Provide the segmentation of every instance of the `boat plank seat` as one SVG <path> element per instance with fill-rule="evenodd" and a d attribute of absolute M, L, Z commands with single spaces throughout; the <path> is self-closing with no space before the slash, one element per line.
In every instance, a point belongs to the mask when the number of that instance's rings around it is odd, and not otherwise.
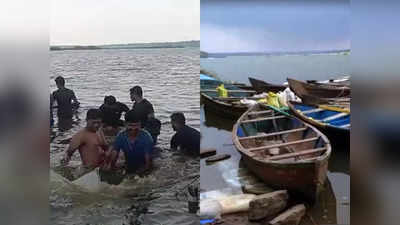
<path fill-rule="evenodd" d="M 326 118 L 322 119 L 322 122 L 326 122 L 340 118 L 348 115 L 348 113 L 345 113 L 341 112 L 343 113 L 338 113 L 338 114 L 330 116 Z"/>
<path fill-rule="evenodd" d="M 245 97 L 213 97 L 214 100 L 227 101 L 236 101 L 244 99 L 251 100 L 258 100 L 262 98 L 254 97 L 247 97 L 243 96 Z"/>
<path fill-rule="evenodd" d="M 275 136 L 285 134 L 297 132 L 303 131 L 307 129 L 307 127 L 304 127 L 300 128 L 289 130 L 282 131 L 271 133 L 259 135 L 250 136 L 244 137 L 240 137 L 239 140 L 244 140 L 260 138 Z"/>
<path fill-rule="evenodd" d="M 326 109 L 316 108 L 314 109 L 312 109 L 303 111 L 299 110 L 301 113 L 306 114 L 318 112 L 323 111 Z"/>
<path fill-rule="evenodd" d="M 274 112 L 271 110 L 266 110 L 264 111 L 260 111 L 250 112 L 246 115 L 257 115 L 262 114 Z"/>
<path fill-rule="evenodd" d="M 288 116 L 285 116 L 281 115 L 283 116 L 279 116 L 269 117 L 261 118 L 246 120 L 241 121 L 242 125 L 244 123 L 248 123 L 262 121 L 277 119 L 285 118 Z"/>
<path fill-rule="evenodd" d="M 229 92 L 227 93 L 256 93 L 255 91 L 249 90 L 228 90 L 230 89 L 226 90 Z M 202 89 L 199 91 L 204 92 L 217 92 L 217 90 L 215 89 Z"/>
<path fill-rule="evenodd" d="M 317 159 L 321 156 L 316 156 L 318 157 L 306 158 L 299 160 L 297 160 L 297 162 L 306 161 L 312 161 Z"/>
<path fill-rule="evenodd" d="M 324 147 L 322 147 L 320 148 L 312 149 L 300 151 L 301 152 L 290 153 L 274 156 L 273 156 L 267 159 L 269 160 L 280 160 L 290 158 L 301 156 L 317 153 L 325 151 L 328 148 Z"/>
<path fill-rule="evenodd" d="M 252 148 L 246 149 L 251 152 L 264 150 L 274 148 L 288 146 L 298 144 L 314 141 L 318 139 L 320 137 L 314 137 L 312 138 L 304 139 L 296 141 L 288 142 L 266 146 Z"/>

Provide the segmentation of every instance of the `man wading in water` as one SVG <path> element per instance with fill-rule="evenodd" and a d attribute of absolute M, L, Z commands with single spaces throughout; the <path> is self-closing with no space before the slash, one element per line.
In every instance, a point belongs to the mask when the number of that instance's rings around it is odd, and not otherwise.
<path fill-rule="evenodd" d="M 114 96 L 110 95 L 111 96 L 106 96 L 104 99 L 104 104 L 101 105 L 99 109 L 102 113 L 102 118 L 103 126 L 105 127 L 109 127 L 116 128 L 124 125 L 123 121 L 121 120 L 120 119 L 123 112 L 128 112 L 129 110 L 128 106 L 120 102 L 118 102 Z"/>
<path fill-rule="evenodd" d="M 139 86 L 134 86 L 134 87 L 130 89 L 130 95 L 131 99 L 134 103 L 132 109 L 138 117 L 140 121 L 142 129 L 143 128 L 144 128 L 151 134 L 153 141 L 154 144 L 157 144 L 157 140 L 158 136 L 160 133 L 161 126 L 161 122 L 157 119 L 155 118 L 154 113 L 153 105 L 146 99 L 143 98 L 143 92 L 141 87 Z"/>
<path fill-rule="evenodd" d="M 195 156 L 198 156 L 200 153 L 200 132 L 193 128 L 186 125 L 185 122 L 185 118 L 183 113 L 178 112 L 174 113 L 170 116 L 172 126 L 176 134 L 172 137 L 171 142 L 171 150 L 180 150 L 181 152 Z"/>
<path fill-rule="evenodd" d="M 52 95 L 52 98 L 50 98 L 50 110 L 52 110 L 54 102 L 57 102 L 57 107 L 58 125 L 61 130 L 67 130 L 71 128 L 72 124 L 73 110 L 79 107 L 79 102 L 76 97 L 74 92 L 71 90 L 67 88 L 65 88 L 65 80 L 62 76 L 58 76 L 55 80 L 58 90 L 54 91 Z"/>
<path fill-rule="evenodd" d="M 153 141 L 151 135 L 144 129 L 142 129 L 140 117 L 138 113 L 132 110 L 125 114 L 125 125 L 126 129 L 118 134 L 113 145 L 110 150 L 111 158 L 111 162 L 106 164 L 105 169 L 109 170 L 115 168 L 116 163 L 120 152 L 122 150 L 124 154 L 125 158 L 125 168 L 127 173 L 140 173 L 151 170 L 152 164 L 152 160 L 151 156 L 153 147 Z"/>
<path fill-rule="evenodd" d="M 86 120 L 87 122 L 86 127 L 77 132 L 72 138 L 69 145 L 68 149 L 66 150 L 65 157 L 61 160 L 61 164 L 64 166 L 68 165 L 71 158 L 75 151 L 79 149 L 80 156 L 82 161 L 82 164 L 79 169 L 77 176 L 79 176 L 103 164 L 105 155 L 105 151 L 107 148 L 106 143 L 103 136 L 101 132 L 98 131 L 101 125 L 101 114 L 100 110 L 96 109 L 90 109 L 87 111 Z"/>

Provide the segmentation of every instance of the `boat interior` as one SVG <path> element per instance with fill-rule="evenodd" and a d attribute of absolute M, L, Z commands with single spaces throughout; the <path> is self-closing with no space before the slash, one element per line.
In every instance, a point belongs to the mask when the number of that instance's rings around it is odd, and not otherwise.
<path fill-rule="evenodd" d="M 293 106 L 295 110 L 299 110 L 297 111 L 302 114 L 306 117 L 311 118 L 321 123 L 340 128 L 345 129 L 350 129 L 350 114 L 345 112 L 341 112 L 335 111 L 330 110 L 302 104 L 299 104 L 293 103 Z"/>
<path fill-rule="evenodd" d="M 253 110 L 244 114 L 242 118 L 238 121 L 237 138 L 242 147 L 242 151 L 251 157 L 264 161 L 284 163 L 316 160 L 327 151 L 329 143 L 326 143 L 322 136 L 305 123 L 295 118 L 291 117 L 267 107 L 262 107 L 262 105 L 256 105 Z"/>

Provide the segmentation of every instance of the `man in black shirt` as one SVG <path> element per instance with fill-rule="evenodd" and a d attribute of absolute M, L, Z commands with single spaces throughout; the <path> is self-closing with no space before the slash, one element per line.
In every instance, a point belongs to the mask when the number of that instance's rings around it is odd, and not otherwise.
<path fill-rule="evenodd" d="M 132 109 L 135 113 L 135 115 L 139 116 L 139 120 L 141 121 L 141 126 L 147 130 L 151 135 L 153 139 L 154 145 L 155 143 L 156 145 L 158 136 L 160 133 L 161 126 L 161 122 L 157 119 L 155 118 L 154 113 L 153 105 L 146 99 L 143 98 L 143 92 L 141 87 L 139 86 L 134 86 L 134 87 L 130 89 L 130 95 L 131 99 L 134 103 Z"/>
<path fill-rule="evenodd" d="M 52 127 L 54 123 L 53 114 L 52 105 L 54 101 L 53 96 L 54 95 L 50 94 L 50 127 Z"/>
<path fill-rule="evenodd" d="M 133 110 L 139 114 L 136 115 L 140 116 L 140 120 L 143 128 L 144 126 L 145 128 L 146 123 L 149 118 L 154 118 L 154 110 L 152 105 L 148 100 L 143 98 L 143 92 L 141 87 L 139 86 L 134 86 L 134 87 L 130 89 L 130 95 L 131 99 L 134 103 L 132 109 Z"/>
<path fill-rule="evenodd" d="M 106 96 L 104 99 L 104 104 L 101 105 L 99 109 L 102 113 L 102 122 L 103 122 L 105 126 L 110 126 L 114 128 L 118 127 L 119 126 L 123 126 L 124 124 L 122 120 L 120 120 L 121 116 L 123 112 L 128 112 L 129 110 L 128 106 L 120 102 L 118 102 L 114 96 L 110 95 L 111 96 Z"/>
<path fill-rule="evenodd" d="M 64 123 L 61 121 L 70 121 L 72 126 L 72 124 L 73 110 L 79 107 L 79 102 L 76 97 L 73 91 L 67 88 L 65 88 L 65 81 L 63 77 L 59 76 L 55 79 L 55 80 L 58 90 L 54 91 L 52 95 L 53 98 L 51 102 L 51 110 L 53 107 L 54 102 L 57 102 L 57 114 L 59 121 L 59 126 Z"/>
<path fill-rule="evenodd" d="M 185 122 L 185 118 L 183 113 L 178 112 L 174 113 L 170 116 L 171 122 L 173 128 L 176 132 L 171 140 L 171 150 L 179 150 L 192 155 L 196 155 L 196 156 L 200 154 L 200 132 L 193 128 L 186 125 Z"/>

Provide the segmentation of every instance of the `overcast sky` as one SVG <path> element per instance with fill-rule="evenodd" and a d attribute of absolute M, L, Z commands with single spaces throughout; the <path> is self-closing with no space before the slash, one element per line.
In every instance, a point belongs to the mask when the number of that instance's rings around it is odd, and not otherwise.
<path fill-rule="evenodd" d="M 71 44 L 78 44 L 82 45 L 132 43 L 196 40 L 200 40 L 200 0 L 148 0 L 144 1 L 134 0 L 53 0 L 52 4 L 50 34 L 50 44 L 54 45 Z"/>
<path fill-rule="evenodd" d="M 291 1 L 264 1 L 250 0 L 246 1 L 230 0 L 219 1 L 205 0 L 201 0 L 201 50 L 209 52 L 263 52 L 286 51 L 319 50 L 344 49 L 350 48 L 350 5 L 349 1 L 327 1 L 323 0 Z"/>

